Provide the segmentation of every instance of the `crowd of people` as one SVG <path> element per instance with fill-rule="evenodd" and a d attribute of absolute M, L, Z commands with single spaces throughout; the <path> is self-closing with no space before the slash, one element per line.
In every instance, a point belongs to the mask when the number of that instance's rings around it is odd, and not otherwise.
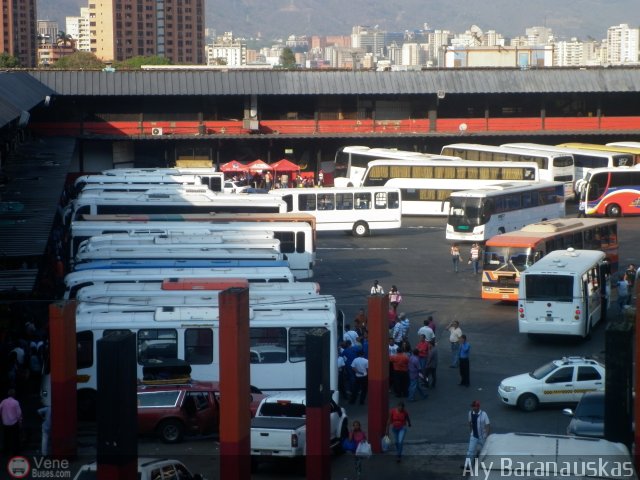
<path fill-rule="evenodd" d="M 324 186 L 324 171 L 320 170 L 317 175 L 288 172 L 279 173 L 267 170 L 263 171 L 256 171 L 236 172 L 226 173 L 226 179 L 236 182 L 240 186 L 245 186 L 267 190 L 283 188 L 305 188 L 320 187 Z"/>
<path fill-rule="evenodd" d="M 401 461 L 405 434 L 412 424 L 404 402 L 416 402 L 419 395 L 423 400 L 429 398 L 428 389 L 436 388 L 438 360 L 437 324 L 432 315 L 426 317 L 415 333 L 411 331 L 411 323 L 406 313 L 398 311 L 403 299 L 398 287 L 393 284 L 387 293 L 379 281 L 375 280 L 369 290 L 369 295 L 388 296 L 390 306 L 388 316 L 389 392 L 399 399 L 395 407 L 390 410 L 387 425 L 387 435 L 393 434 L 397 461 Z M 360 309 L 353 322 L 345 325 L 341 344 L 338 349 L 339 393 L 350 404 L 365 404 L 367 395 L 369 346 L 367 324 L 368 320 L 365 309 Z M 470 387 L 470 358 L 471 346 L 458 321 L 453 319 L 444 329 L 443 335 L 448 335 L 451 358 L 449 368 L 458 368 L 460 377 L 459 386 Z M 479 413 L 479 402 L 475 400 L 469 413 L 469 422 L 471 433 L 468 455 L 479 450 L 488 434 L 489 419 L 485 412 Z M 355 451 L 356 446 L 350 434 L 344 450 Z M 356 472 L 359 479 L 361 472 L 361 459 L 356 459 Z M 360 423 L 355 421 L 353 431 L 360 432 Z"/>

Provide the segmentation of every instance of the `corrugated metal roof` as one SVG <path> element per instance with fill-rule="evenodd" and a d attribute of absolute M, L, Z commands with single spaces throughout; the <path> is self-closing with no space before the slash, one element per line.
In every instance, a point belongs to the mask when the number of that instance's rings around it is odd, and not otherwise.
<path fill-rule="evenodd" d="M 453 94 L 600 92 L 640 92 L 640 68 L 611 68 L 563 69 L 550 68 L 522 70 L 518 69 L 449 69 L 412 72 L 326 71 L 201 71 L 197 70 L 113 72 L 83 71 L 34 71 L 30 74 L 60 95 L 84 96 L 89 95 L 113 96 L 216 95 L 363 95 L 434 94 L 441 90 Z"/>
<path fill-rule="evenodd" d="M 45 251 L 75 146 L 75 138 L 48 138 L 44 140 L 23 145 L 3 165 L 3 173 L 7 178 L 6 183 L 0 186 L 0 254 L 6 257 L 37 257 L 43 255 Z M 30 292 L 36 280 L 37 270 L 19 269 L 21 270 L 0 270 L 0 290 L 7 290 L 13 287 Z"/>
<path fill-rule="evenodd" d="M 45 97 L 53 93 L 52 89 L 42 83 L 27 72 L 0 72 L 0 128 L 19 117 L 22 111 L 28 111 L 38 104 L 44 101 Z"/>

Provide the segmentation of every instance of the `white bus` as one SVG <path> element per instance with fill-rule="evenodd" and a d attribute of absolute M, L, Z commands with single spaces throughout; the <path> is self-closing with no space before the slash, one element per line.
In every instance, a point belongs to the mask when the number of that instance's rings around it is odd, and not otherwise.
<path fill-rule="evenodd" d="M 609 281 L 609 269 L 605 253 L 599 250 L 578 250 L 569 249 L 552 251 L 522 273 L 519 289 L 518 312 L 518 324 L 520 333 L 572 335 L 587 337 L 598 322 L 606 319 L 608 303 Z"/>
<path fill-rule="evenodd" d="M 75 258 L 75 263 L 79 264 L 99 260 L 160 260 L 164 259 L 181 260 L 186 259 L 219 260 L 259 260 L 282 261 L 284 256 L 278 251 L 271 248 L 262 248 L 250 246 L 242 248 L 228 248 L 215 245 L 189 246 L 153 247 L 147 246 L 112 246 L 96 247 L 90 250 L 80 249 Z"/>
<path fill-rule="evenodd" d="M 574 160 L 572 155 L 564 153 L 530 150 L 524 152 L 520 149 L 508 147 L 466 143 L 458 143 L 444 146 L 441 151 L 442 155 L 456 156 L 464 159 L 476 161 L 485 161 L 534 162 L 538 164 L 540 180 L 561 182 L 565 184 L 565 198 L 574 198 Z"/>
<path fill-rule="evenodd" d="M 634 154 L 609 151 L 602 151 L 579 148 L 573 148 L 558 146 L 551 146 L 542 144 L 528 143 L 510 143 L 502 145 L 510 147 L 529 150 L 541 150 L 559 153 L 567 153 L 572 155 L 574 160 L 574 176 L 576 184 L 576 195 L 579 191 L 579 184 L 586 174 L 588 170 L 595 168 L 626 166 L 632 166 L 634 163 Z"/>
<path fill-rule="evenodd" d="M 334 162 L 334 186 L 339 187 L 346 187 L 361 186 L 363 178 L 368 166 L 369 162 L 380 159 L 412 160 L 422 160 L 441 156 L 432 154 L 401 150 L 390 148 L 372 148 L 364 146 L 346 146 L 339 149 L 336 154 Z"/>
<path fill-rule="evenodd" d="M 120 283 L 100 284 L 83 287 L 78 292 L 76 298 L 77 302 L 96 303 L 108 303 L 117 302 L 121 304 L 138 303 L 141 298 L 161 297 L 171 301 L 172 298 L 197 297 L 212 297 L 217 296 L 219 292 L 234 287 L 247 287 L 246 279 L 229 279 L 220 281 L 213 279 L 192 279 L 188 281 L 184 279 L 175 279 L 159 283 Z M 273 298 L 286 296 L 309 297 L 318 295 L 320 290 L 319 284 L 312 282 L 296 282 L 292 283 L 249 283 L 249 291 L 250 299 Z"/>
<path fill-rule="evenodd" d="M 276 197 L 266 194 L 226 194 L 210 192 L 198 192 L 190 193 L 186 190 L 178 192 L 173 190 L 164 193 L 158 192 L 151 193 L 139 192 L 107 192 L 91 191 L 81 194 L 69 204 L 64 214 L 65 222 L 81 220 L 84 215 L 125 214 L 182 214 L 219 212 L 232 213 L 245 212 L 280 213 L 286 212 L 286 205 Z"/>
<path fill-rule="evenodd" d="M 143 365 L 181 358 L 191 366 L 191 375 L 193 379 L 213 381 L 219 380 L 219 309 L 217 303 L 211 307 L 150 307 L 145 311 L 102 311 L 90 310 L 85 313 L 81 309 L 76 313 L 78 382 L 78 392 L 79 404 L 88 409 L 95 405 L 97 362 L 97 341 L 110 334 L 131 332 L 136 334 L 136 345 L 138 378 L 143 379 Z M 250 359 L 250 384 L 266 392 L 305 389 L 306 348 L 306 334 L 316 329 L 325 329 L 329 331 L 331 345 L 338 345 L 340 332 L 334 298 L 330 296 L 317 296 L 315 300 L 287 305 L 281 303 L 265 304 L 250 304 L 249 321 L 250 348 L 246 353 Z M 331 390 L 337 393 L 337 355 L 329 355 L 329 377 Z"/>
<path fill-rule="evenodd" d="M 539 173 L 537 163 L 489 162 L 477 162 L 466 160 L 439 159 L 435 158 L 427 160 L 375 160 L 370 162 L 363 180 L 364 187 L 381 186 L 400 188 L 402 200 L 402 213 L 406 215 L 446 215 L 448 209 L 447 200 L 454 191 L 473 189 L 503 182 L 530 182 L 539 180 Z"/>
<path fill-rule="evenodd" d="M 300 188 L 276 189 L 271 191 L 272 196 L 278 196 L 286 203 L 288 212 L 308 213 L 316 217 L 316 227 L 318 231 L 351 231 L 354 236 L 360 237 L 368 235 L 371 230 L 400 228 L 402 214 L 400 193 L 399 189 L 386 187 L 368 188 L 362 187 L 358 188 L 352 187 L 339 188 L 335 187 L 314 189 Z"/>
<path fill-rule="evenodd" d="M 301 279 L 312 277 L 316 254 L 315 231 L 315 218 L 305 215 L 306 220 L 293 221 L 279 221 L 280 215 L 286 217 L 286 214 L 273 214 L 274 220 L 254 221 L 170 221 L 78 221 L 72 223 L 69 239 L 69 252 L 70 258 L 74 258 L 80 244 L 84 241 L 94 236 L 110 234 L 127 234 L 133 236 L 146 236 L 181 235 L 205 233 L 227 235 L 236 235 L 230 232 L 246 233 L 247 238 L 267 232 L 273 232 L 273 237 L 280 241 L 280 250 L 296 278 Z M 247 218 L 243 214 L 239 214 L 239 218 Z M 230 216 L 222 214 L 226 220 Z"/>
<path fill-rule="evenodd" d="M 618 147 L 633 148 L 640 148 L 640 142 L 635 142 L 631 141 L 629 142 L 615 142 L 607 143 L 606 146 Z"/>
<path fill-rule="evenodd" d="M 216 279 L 221 280 L 242 278 L 247 279 L 249 283 L 294 282 L 294 277 L 289 267 L 242 267 L 238 268 L 127 268 L 86 270 L 69 273 L 64 278 L 65 287 L 64 300 L 74 299 L 79 289 L 85 286 L 100 284 L 119 283 L 161 283 L 165 280 L 183 278 Z"/>
<path fill-rule="evenodd" d="M 133 174 L 87 175 L 76 178 L 74 185 L 74 190 L 78 193 L 98 189 L 104 189 L 158 187 L 189 187 L 206 189 L 215 192 L 222 192 L 224 182 L 223 173 L 216 173 L 214 177 L 203 177 L 196 175 Z"/>
<path fill-rule="evenodd" d="M 495 235 L 521 229 L 528 224 L 565 216 L 564 184 L 560 182 L 531 182 L 526 184 L 505 183 L 487 187 L 482 189 L 454 192 L 449 199 L 449 206 L 446 233 L 446 240 L 484 242 Z"/>

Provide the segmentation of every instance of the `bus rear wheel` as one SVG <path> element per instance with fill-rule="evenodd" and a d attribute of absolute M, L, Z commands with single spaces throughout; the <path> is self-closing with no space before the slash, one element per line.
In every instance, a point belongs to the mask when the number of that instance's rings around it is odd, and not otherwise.
<path fill-rule="evenodd" d="M 606 209 L 606 213 L 608 217 L 620 217 L 621 215 L 621 209 L 619 205 L 617 204 L 609 204 Z"/>
<path fill-rule="evenodd" d="M 364 221 L 359 221 L 354 224 L 352 231 L 353 236 L 357 237 L 361 237 L 369 235 L 369 228 L 368 224 Z"/>

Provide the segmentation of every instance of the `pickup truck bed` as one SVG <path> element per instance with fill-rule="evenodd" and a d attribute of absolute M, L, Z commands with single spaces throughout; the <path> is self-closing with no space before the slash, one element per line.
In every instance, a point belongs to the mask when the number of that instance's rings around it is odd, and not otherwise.
<path fill-rule="evenodd" d="M 268 429 L 276 429 L 280 430 L 284 429 L 289 430 L 296 430 L 304 426 L 306 422 L 305 418 L 275 417 L 256 417 L 251 420 L 251 428 Z"/>

